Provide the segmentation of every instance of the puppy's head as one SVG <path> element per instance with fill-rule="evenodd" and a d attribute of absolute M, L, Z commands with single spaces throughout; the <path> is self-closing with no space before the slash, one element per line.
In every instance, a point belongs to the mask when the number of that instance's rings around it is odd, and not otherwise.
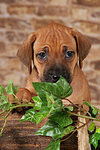
<path fill-rule="evenodd" d="M 17 55 L 20 59 L 29 69 L 29 73 L 31 74 L 32 70 L 35 70 L 37 76 L 41 82 L 56 82 L 61 76 L 65 78 L 70 84 L 72 80 L 75 68 L 78 64 L 79 61 L 79 67 L 82 68 L 82 62 L 88 54 L 89 53 L 90 45 L 89 41 L 79 32 L 77 30 L 55 23 L 51 23 L 41 28 L 35 32 L 31 33 L 28 37 L 23 43 L 20 49 L 18 50 Z"/>

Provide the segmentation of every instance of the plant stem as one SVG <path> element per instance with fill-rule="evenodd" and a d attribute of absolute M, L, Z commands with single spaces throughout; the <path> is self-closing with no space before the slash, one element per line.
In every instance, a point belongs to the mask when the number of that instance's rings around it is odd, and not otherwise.
<path fill-rule="evenodd" d="M 91 120 L 100 121 L 100 119 L 95 118 L 87 116 L 80 115 L 73 113 L 69 111 L 65 111 L 71 115 L 77 116 L 83 118 L 90 119 Z"/>
<path fill-rule="evenodd" d="M 3 132 L 7 121 L 7 118 L 11 111 L 8 111 L 8 112 L 4 118 L 5 120 L 3 127 L 2 126 L 0 134 L 1 136 Z"/>
<path fill-rule="evenodd" d="M 85 111 L 91 118 L 91 115 L 88 111 L 81 107 L 76 105 L 77 104 L 75 104 L 69 99 L 65 98 L 65 100 L 69 101 L 72 105 L 73 106 L 74 106 L 82 111 Z"/>
<path fill-rule="evenodd" d="M 6 117 L 3 127 L 1 129 L 0 136 L 1 136 L 4 130 L 7 120 L 7 119 Z"/>
<path fill-rule="evenodd" d="M 22 104 L 10 107 L 11 110 L 15 108 L 27 106 L 34 107 L 34 103 L 30 104 Z"/>
<path fill-rule="evenodd" d="M 17 106 L 13 105 L 15 106 L 10 106 L 7 110 L 0 112 L 0 116 L 1 115 L 6 112 L 8 111 L 8 112 L 3 118 L 5 121 L 3 127 L 1 129 L 0 136 L 1 136 L 4 130 L 5 126 L 7 122 L 7 118 L 11 111 L 15 108 L 21 107 L 28 106 L 34 107 L 34 103 L 29 103 L 31 104 L 25 104 L 15 105 Z"/>
<path fill-rule="evenodd" d="M 53 98 L 53 102 L 49 97 L 49 99 L 51 102 L 52 103 L 56 105 L 57 107 L 63 109 L 61 110 L 65 110 L 63 106 L 62 108 Z"/>
<path fill-rule="evenodd" d="M 88 121 L 88 122 L 84 124 L 76 129 L 65 139 L 61 140 L 61 142 L 68 140 L 75 132 L 89 123 L 91 121 Z"/>
<path fill-rule="evenodd" d="M 15 105 L 8 108 L 7 110 L 0 112 L 0 115 L 4 113 L 5 113 L 5 112 L 10 110 L 10 111 L 15 108 L 27 106 L 34 107 L 34 103 L 29 103 L 31 104 L 24 104 L 16 105 L 15 107 Z"/>

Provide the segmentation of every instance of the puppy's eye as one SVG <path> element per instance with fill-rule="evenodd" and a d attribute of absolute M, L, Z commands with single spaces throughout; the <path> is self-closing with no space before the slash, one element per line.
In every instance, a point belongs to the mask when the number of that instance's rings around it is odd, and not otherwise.
<path fill-rule="evenodd" d="M 46 55 L 46 53 L 44 52 L 39 52 L 41 53 L 37 54 L 37 57 L 40 59 L 45 59 Z"/>
<path fill-rule="evenodd" d="M 74 55 L 75 53 L 72 51 L 66 51 L 65 57 L 67 58 L 65 59 L 71 59 Z"/>
<path fill-rule="evenodd" d="M 48 49 L 46 46 L 43 50 L 43 51 L 40 52 L 36 55 L 39 60 L 45 61 L 47 59 L 48 55 L 47 51 Z"/>
<path fill-rule="evenodd" d="M 74 56 L 75 52 L 73 51 L 68 50 L 67 46 L 65 46 L 63 47 L 64 53 L 64 55 L 67 60 L 69 60 Z"/>

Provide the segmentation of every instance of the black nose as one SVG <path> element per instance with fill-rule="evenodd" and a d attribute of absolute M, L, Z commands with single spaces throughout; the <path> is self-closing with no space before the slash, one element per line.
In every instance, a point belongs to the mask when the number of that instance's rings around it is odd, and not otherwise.
<path fill-rule="evenodd" d="M 49 82 L 54 83 L 58 81 L 60 77 L 64 77 L 67 81 L 67 82 L 71 83 L 71 79 L 72 81 L 71 76 L 69 70 L 66 66 L 66 68 L 61 65 L 58 66 L 54 65 L 52 66 L 51 67 L 49 70 L 45 70 L 43 78 L 43 81 L 41 82 Z"/>
<path fill-rule="evenodd" d="M 53 82 L 57 82 L 61 76 L 62 75 L 52 75 L 52 80 Z"/>

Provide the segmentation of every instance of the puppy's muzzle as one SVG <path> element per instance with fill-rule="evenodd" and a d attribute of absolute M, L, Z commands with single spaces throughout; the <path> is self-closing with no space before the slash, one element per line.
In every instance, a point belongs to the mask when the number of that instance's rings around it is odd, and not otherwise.
<path fill-rule="evenodd" d="M 66 68 L 61 65 L 58 66 L 54 65 L 50 68 L 50 69 L 45 71 L 43 79 L 43 82 L 47 82 L 54 83 L 58 81 L 60 77 L 64 77 L 67 81 L 67 82 L 71 83 L 72 80 L 71 75 L 68 68 Z"/>

